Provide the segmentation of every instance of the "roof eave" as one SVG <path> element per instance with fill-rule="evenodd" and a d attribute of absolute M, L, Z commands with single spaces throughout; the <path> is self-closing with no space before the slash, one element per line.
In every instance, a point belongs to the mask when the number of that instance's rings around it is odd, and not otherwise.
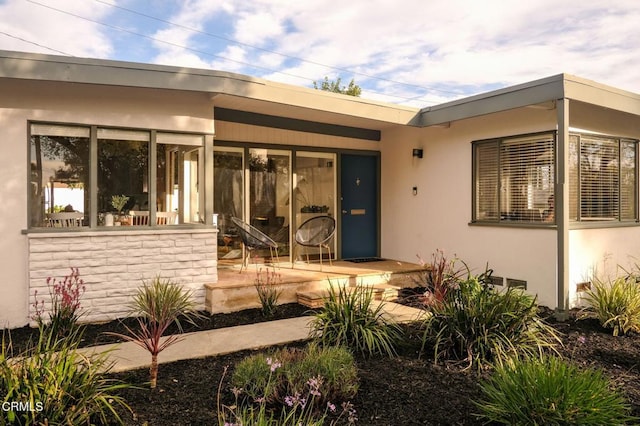
<path fill-rule="evenodd" d="M 420 111 L 416 108 L 384 103 L 361 98 L 336 94 L 298 86 L 274 82 L 244 75 L 226 72 L 200 69 L 97 59 L 79 58 L 8 51 L 0 50 L 0 78 L 6 78 L 120 86 L 172 90 L 193 91 L 207 93 L 212 97 L 220 94 L 288 105 L 318 111 L 352 116 L 394 124 L 409 124 Z"/>

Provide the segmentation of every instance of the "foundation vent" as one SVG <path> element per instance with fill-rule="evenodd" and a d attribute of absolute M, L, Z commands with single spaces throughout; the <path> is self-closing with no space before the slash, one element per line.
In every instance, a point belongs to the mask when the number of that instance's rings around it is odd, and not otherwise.
<path fill-rule="evenodd" d="M 518 288 L 526 290 L 527 288 L 527 281 L 518 279 L 508 278 L 506 279 L 507 283 L 507 287 L 512 288 Z"/>
<path fill-rule="evenodd" d="M 496 286 L 503 286 L 504 284 L 504 277 L 496 276 L 492 276 L 490 277 L 491 285 Z"/>

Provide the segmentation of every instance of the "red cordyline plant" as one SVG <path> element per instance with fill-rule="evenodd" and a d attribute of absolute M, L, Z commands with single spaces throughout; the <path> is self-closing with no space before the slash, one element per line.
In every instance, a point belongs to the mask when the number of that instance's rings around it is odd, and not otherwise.
<path fill-rule="evenodd" d="M 418 283 L 426 288 L 423 298 L 423 303 L 428 306 L 440 303 L 444 300 L 449 290 L 456 287 L 459 279 L 461 278 L 463 271 L 455 266 L 456 258 L 452 260 L 448 260 L 443 250 L 437 249 L 433 255 L 431 263 L 426 263 L 418 254 L 419 263 L 426 268 L 425 272 L 422 277 L 422 282 Z"/>
<path fill-rule="evenodd" d="M 84 282 L 80 277 L 79 269 L 71 267 L 71 274 L 66 276 L 61 280 L 57 280 L 52 277 L 48 277 L 46 281 L 51 298 L 51 309 L 49 313 L 49 321 L 46 321 L 43 316 L 45 310 L 44 305 L 44 300 L 38 301 L 38 293 L 35 289 L 33 306 L 35 312 L 31 319 L 36 321 L 40 327 L 46 326 L 51 328 L 55 336 L 59 337 L 63 337 L 70 334 L 75 327 L 81 314 L 80 311 L 81 304 L 80 300 L 86 289 Z"/>
<path fill-rule="evenodd" d="M 177 334 L 162 337 L 168 328 L 173 322 L 177 325 L 179 332 L 183 332 L 180 321 L 181 317 L 192 323 L 202 315 L 195 310 L 190 291 L 186 291 L 171 281 L 157 277 L 150 283 L 144 282 L 135 295 L 131 304 L 132 314 L 137 317 L 138 327 L 134 329 L 123 324 L 127 334 L 110 333 L 135 343 L 149 352 L 152 357 L 150 369 L 150 389 L 155 389 L 157 385 L 158 367 L 158 354 L 168 347 L 180 341 L 182 337 Z"/>

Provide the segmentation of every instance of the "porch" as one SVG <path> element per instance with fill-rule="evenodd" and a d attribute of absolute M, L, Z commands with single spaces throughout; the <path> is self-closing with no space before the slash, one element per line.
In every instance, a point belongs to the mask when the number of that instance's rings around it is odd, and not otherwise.
<path fill-rule="evenodd" d="M 421 265 L 393 260 L 376 259 L 363 262 L 344 260 L 334 261 L 332 265 L 325 261 L 321 268 L 318 263 L 281 263 L 277 265 L 252 264 L 240 273 L 240 265 L 218 268 L 218 282 L 205 284 L 205 308 L 211 313 L 222 313 L 261 307 L 254 284 L 259 270 L 275 271 L 279 276 L 278 284 L 282 292 L 278 303 L 300 303 L 311 308 L 320 307 L 330 285 L 343 285 L 352 287 L 358 285 L 373 286 L 375 299 L 380 300 L 388 300 L 396 297 L 400 289 L 415 286 L 425 268 Z"/>

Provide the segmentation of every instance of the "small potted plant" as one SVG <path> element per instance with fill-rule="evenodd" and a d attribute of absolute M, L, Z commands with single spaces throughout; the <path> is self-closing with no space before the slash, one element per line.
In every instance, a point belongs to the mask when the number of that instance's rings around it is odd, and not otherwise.
<path fill-rule="evenodd" d="M 113 208 L 118 212 L 115 218 L 115 225 L 118 226 L 122 224 L 128 224 L 127 218 L 122 215 L 122 211 L 126 204 L 129 200 L 129 197 L 125 195 L 113 195 L 111 200 L 111 204 Z"/>

